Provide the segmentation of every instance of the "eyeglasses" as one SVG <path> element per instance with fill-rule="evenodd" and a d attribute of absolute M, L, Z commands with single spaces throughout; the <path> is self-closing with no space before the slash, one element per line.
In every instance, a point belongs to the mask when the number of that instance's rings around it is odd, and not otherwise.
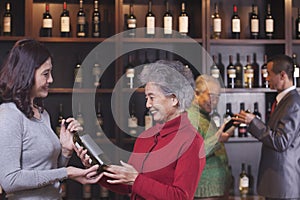
<path fill-rule="evenodd" d="M 212 98 L 216 98 L 217 100 L 220 96 L 220 94 L 213 93 L 209 93 L 209 96 Z"/>

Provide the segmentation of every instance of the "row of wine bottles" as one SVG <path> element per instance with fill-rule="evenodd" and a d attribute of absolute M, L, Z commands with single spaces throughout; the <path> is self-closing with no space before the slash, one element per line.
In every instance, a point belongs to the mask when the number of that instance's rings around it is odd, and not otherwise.
<path fill-rule="evenodd" d="M 88 24 L 88 20 L 85 12 L 83 8 L 83 0 L 79 0 L 79 9 L 77 13 L 76 36 L 77 37 L 87 37 L 89 36 L 88 29 L 89 31 Z M 69 12 L 66 1 L 64 1 L 63 6 L 63 10 L 60 16 L 60 36 L 63 37 L 71 37 L 71 22 Z M 52 37 L 53 21 L 52 17 L 50 13 L 49 3 L 46 3 L 45 8 L 45 12 L 43 13 L 43 17 L 42 26 L 40 30 L 40 36 L 43 37 Z M 101 37 L 101 17 L 99 9 L 99 5 L 98 0 L 94 0 L 94 6 L 92 15 L 91 20 L 92 30 L 91 37 Z"/>
<path fill-rule="evenodd" d="M 257 62 L 257 57 L 256 53 L 253 53 L 253 57 L 252 62 L 250 55 L 247 55 L 246 65 L 242 64 L 240 60 L 240 55 L 238 52 L 236 55 L 236 63 L 233 62 L 233 56 L 229 54 L 229 63 L 226 68 L 222 62 L 222 56 L 220 53 L 218 56 L 218 62 L 216 56 L 217 55 L 213 55 L 213 63 L 210 68 L 210 74 L 214 77 L 220 80 L 221 85 L 228 88 L 256 88 L 260 87 L 265 88 L 269 88 L 269 83 L 267 79 L 268 74 L 267 67 L 267 55 L 264 55 L 264 63 L 260 66 Z M 294 52 L 292 56 L 294 65 L 294 84 L 296 87 L 300 87 L 299 72 L 299 65 L 297 61 L 297 56 Z"/>

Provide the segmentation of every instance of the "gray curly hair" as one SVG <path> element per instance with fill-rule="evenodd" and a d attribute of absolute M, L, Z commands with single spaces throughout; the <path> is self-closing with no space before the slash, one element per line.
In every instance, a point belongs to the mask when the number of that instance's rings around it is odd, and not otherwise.
<path fill-rule="evenodd" d="M 146 64 L 143 69 L 139 77 L 141 84 L 145 84 L 149 82 L 152 82 L 156 84 L 160 87 L 162 91 L 165 96 L 175 95 L 179 102 L 179 108 L 181 112 L 185 111 L 186 109 L 190 107 L 192 101 L 194 96 L 194 92 L 195 84 L 193 75 L 190 69 L 182 64 L 180 61 L 175 61 L 159 60 L 154 63 Z"/>

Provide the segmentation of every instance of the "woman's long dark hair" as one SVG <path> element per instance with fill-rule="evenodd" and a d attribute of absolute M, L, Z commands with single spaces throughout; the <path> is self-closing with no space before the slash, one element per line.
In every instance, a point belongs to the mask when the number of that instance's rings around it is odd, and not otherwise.
<path fill-rule="evenodd" d="M 32 88 L 35 83 L 34 82 L 35 71 L 50 57 L 51 59 L 51 55 L 48 49 L 38 41 L 31 39 L 23 39 L 16 42 L 13 47 L 10 51 L 8 55 L 1 68 L 0 75 L 0 94 L 2 102 L 14 102 L 19 110 L 23 112 L 28 118 L 33 118 L 33 112 L 30 103 L 30 93 Z"/>

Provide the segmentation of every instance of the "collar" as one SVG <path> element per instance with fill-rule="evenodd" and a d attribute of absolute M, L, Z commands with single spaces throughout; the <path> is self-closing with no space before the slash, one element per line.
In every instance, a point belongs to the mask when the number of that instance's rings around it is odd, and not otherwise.
<path fill-rule="evenodd" d="M 295 89 L 297 88 L 293 85 L 293 86 L 290 87 L 286 89 L 279 93 L 276 97 L 277 104 L 278 106 L 278 104 L 284 97 L 285 95 L 286 97 L 286 94 Z"/>

